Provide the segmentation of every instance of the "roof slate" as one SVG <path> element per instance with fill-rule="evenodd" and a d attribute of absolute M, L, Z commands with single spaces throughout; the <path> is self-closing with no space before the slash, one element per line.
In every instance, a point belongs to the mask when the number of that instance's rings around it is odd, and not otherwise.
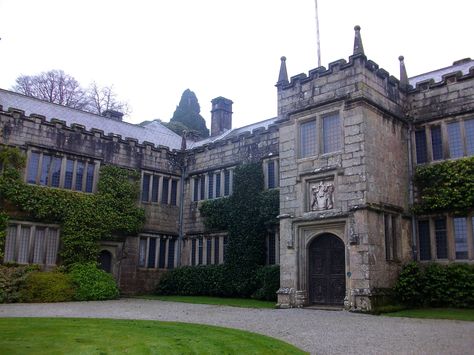
<path fill-rule="evenodd" d="M 142 126 L 111 119 L 98 115 L 79 110 L 56 104 L 51 103 L 6 90 L 0 89 L 0 104 L 5 110 L 9 108 L 14 108 L 23 110 L 27 116 L 31 114 L 37 114 L 45 116 L 47 121 L 51 121 L 53 118 L 65 121 L 68 126 L 74 123 L 85 126 L 86 130 L 97 129 L 102 130 L 106 135 L 110 133 L 117 135 L 121 135 L 123 139 L 128 138 L 137 139 L 140 144 L 146 141 L 159 145 L 167 146 L 171 149 L 180 149 L 181 145 L 181 137 L 158 122 L 153 121 Z"/>

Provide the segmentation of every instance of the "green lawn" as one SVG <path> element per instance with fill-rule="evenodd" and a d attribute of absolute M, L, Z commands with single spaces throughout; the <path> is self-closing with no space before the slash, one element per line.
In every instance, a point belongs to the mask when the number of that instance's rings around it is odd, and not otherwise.
<path fill-rule="evenodd" d="M 265 336 L 239 330 L 203 325 L 185 323 L 150 321 L 101 319 L 36 318 L 0 318 L 0 349 L 2 354 L 33 354 L 38 355 L 73 354 L 224 354 L 305 354 L 301 350 L 281 341 Z"/>
<path fill-rule="evenodd" d="M 424 308 L 422 309 L 412 309 L 399 311 L 391 313 L 384 313 L 383 316 L 396 317 L 422 318 L 439 319 L 447 319 L 469 321 L 474 321 L 474 309 L 466 309 L 444 308 Z"/>
<path fill-rule="evenodd" d="M 176 302 L 180 302 L 198 304 L 202 304 L 221 305 L 237 307 L 248 308 L 275 308 L 275 302 L 257 300 L 253 299 L 229 298 L 225 298 L 202 296 L 172 296 L 150 295 L 145 295 L 141 296 L 136 296 L 136 298 L 167 301 Z"/>

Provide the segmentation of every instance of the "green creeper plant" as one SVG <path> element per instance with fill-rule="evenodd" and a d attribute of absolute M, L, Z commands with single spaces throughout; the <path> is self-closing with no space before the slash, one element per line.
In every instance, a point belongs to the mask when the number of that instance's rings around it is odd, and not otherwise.
<path fill-rule="evenodd" d="M 417 215 L 446 211 L 464 215 L 474 208 L 474 157 L 470 157 L 451 161 L 446 161 L 429 165 L 417 167 L 414 178 L 414 181 L 417 188 L 419 197 L 417 202 L 414 206 L 414 211 Z"/>
<path fill-rule="evenodd" d="M 205 201 L 201 206 L 200 210 L 205 219 L 205 225 L 210 230 L 227 230 L 229 239 L 226 254 L 225 266 L 229 275 L 233 275 L 233 292 L 238 295 L 249 296 L 256 288 L 257 281 L 256 272 L 260 266 L 265 264 L 265 237 L 267 229 L 271 224 L 275 224 L 279 209 L 279 190 L 264 190 L 263 175 L 261 164 L 255 163 L 244 164 L 235 169 L 233 193 L 229 198 Z"/>
<path fill-rule="evenodd" d="M 3 164 L 4 169 L 0 177 L 0 231 L 5 231 L 7 215 L 6 204 L 11 209 L 22 211 L 26 218 L 49 223 L 56 223 L 61 225 L 61 232 L 62 248 L 60 254 L 64 265 L 68 266 L 77 262 L 82 263 L 96 260 L 98 252 L 98 241 L 135 234 L 140 230 L 144 220 L 144 211 L 136 205 L 139 192 L 139 176 L 137 172 L 124 169 L 118 167 L 105 165 L 101 167 L 97 193 L 93 194 L 43 187 L 24 183 L 20 176 L 21 167 L 15 164 L 15 160 L 8 160 L 9 164 Z M 17 156 L 22 154 L 18 149 L 0 146 L 1 156 Z M 10 151 L 7 155 L 4 150 Z M 2 240 L 0 234 L 0 246 Z M 11 150 L 17 151 L 12 154 Z M 22 164 L 24 166 L 24 158 Z"/>

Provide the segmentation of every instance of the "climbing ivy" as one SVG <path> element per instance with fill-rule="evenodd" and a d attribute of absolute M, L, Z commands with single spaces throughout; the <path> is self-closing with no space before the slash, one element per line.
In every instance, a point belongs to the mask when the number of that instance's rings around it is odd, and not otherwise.
<path fill-rule="evenodd" d="M 24 183 L 20 176 L 20 165 L 24 167 L 24 158 L 18 166 L 16 159 L 4 158 L 8 163 L 3 165 L 4 169 L 0 177 L 0 230 L 4 231 L 6 227 L 7 205 L 10 209 L 22 211 L 28 219 L 60 224 L 62 245 L 60 254 L 64 265 L 68 266 L 78 262 L 82 263 L 97 260 L 99 240 L 105 240 L 126 235 L 136 234 L 140 229 L 144 220 L 144 212 L 136 203 L 139 192 L 139 173 L 112 166 L 101 166 L 97 193 L 91 194 L 43 187 Z M 1 156 L 16 157 L 21 154 L 17 148 L 0 147 Z"/>
<path fill-rule="evenodd" d="M 414 181 L 418 191 L 419 196 L 419 200 L 414 207 L 415 214 L 424 214 L 436 212 L 447 211 L 460 214 L 465 214 L 474 208 L 474 157 L 470 157 L 457 160 L 417 167 L 414 178 Z"/>
<path fill-rule="evenodd" d="M 248 297 L 255 288 L 256 276 L 255 274 L 259 266 L 265 264 L 265 237 L 267 229 L 271 224 L 277 223 L 276 217 L 279 212 L 279 190 L 263 190 L 263 172 L 260 164 L 253 163 L 239 166 L 235 170 L 233 193 L 229 198 L 205 201 L 201 206 L 200 210 L 205 219 L 205 225 L 210 230 L 227 230 L 229 239 L 225 263 L 228 275 L 232 275 L 234 293 Z"/>

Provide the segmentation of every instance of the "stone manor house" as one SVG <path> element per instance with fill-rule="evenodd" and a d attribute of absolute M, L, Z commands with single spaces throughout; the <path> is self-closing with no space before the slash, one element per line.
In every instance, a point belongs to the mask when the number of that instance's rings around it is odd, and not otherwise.
<path fill-rule="evenodd" d="M 123 293 L 147 292 L 154 288 L 163 272 L 176 266 L 224 263 L 227 232 L 207 233 L 198 209 L 202 201 L 232 195 L 234 168 L 246 161 L 262 162 L 266 188 L 280 190 L 279 224 L 269 229 L 266 241 L 267 263 L 281 266 L 281 287 L 278 293 L 278 306 L 343 305 L 351 309 L 368 310 L 380 290 L 393 286 L 402 264 L 412 260 L 449 262 L 474 260 L 474 214 L 460 217 L 447 213 L 414 217 L 410 208 L 417 197 L 411 182 L 415 166 L 474 155 L 474 59 L 456 61 L 452 66 L 409 78 L 401 56 L 399 80 L 365 56 L 359 29 L 356 25 L 353 55 L 347 60 L 339 60 L 288 79 L 285 58 L 281 57 L 281 67 L 277 84 L 278 116 L 242 128 L 232 129 L 232 100 L 221 97 L 212 100 L 211 137 L 200 141 L 186 141 L 156 121 L 137 125 L 124 122 L 117 111 L 98 116 L 0 89 L 0 144 L 20 148 L 27 156 L 24 182 L 55 188 L 95 193 L 101 165 L 111 164 L 141 171 L 141 196 L 138 202 L 146 214 L 146 222 L 141 233 L 115 241 L 102 241 L 100 259 L 103 268 L 114 275 Z M 60 263 L 58 253 L 61 243 L 61 230 L 58 225 L 12 219 L 7 231 L 4 262 L 36 263 L 48 268 Z M 172 160 L 179 149 L 186 153 L 186 169 L 180 169 Z"/>

